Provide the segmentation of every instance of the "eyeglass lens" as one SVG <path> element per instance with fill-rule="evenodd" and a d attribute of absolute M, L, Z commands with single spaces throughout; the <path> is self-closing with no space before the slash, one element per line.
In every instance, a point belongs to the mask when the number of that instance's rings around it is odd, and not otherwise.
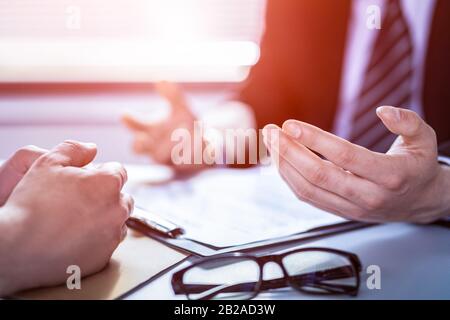
<path fill-rule="evenodd" d="M 357 272 L 351 262 L 347 257 L 334 253 L 323 251 L 303 251 L 290 254 L 283 258 L 282 263 L 288 274 L 291 286 L 299 290 L 314 293 L 348 293 L 357 289 Z"/>
<path fill-rule="evenodd" d="M 256 261 L 249 259 L 233 257 L 224 259 L 207 260 L 199 265 L 188 270 L 184 275 L 182 281 L 189 299 L 235 299 L 244 300 L 253 297 L 258 289 L 260 282 L 260 268 Z"/>

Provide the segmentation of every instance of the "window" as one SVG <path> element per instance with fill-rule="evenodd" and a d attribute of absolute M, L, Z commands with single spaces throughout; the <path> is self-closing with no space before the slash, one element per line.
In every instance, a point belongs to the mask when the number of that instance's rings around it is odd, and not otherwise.
<path fill-rule="evenodd" d="M 53 0 L 0 0 L 0 82 L 83 81 L 145 81 L 166 80 L 191 82 L 240 81 L 246 77 L 249 67 L 256 63 L 259 57 L 259 41 L 263 28 L 265 0 Z"/>

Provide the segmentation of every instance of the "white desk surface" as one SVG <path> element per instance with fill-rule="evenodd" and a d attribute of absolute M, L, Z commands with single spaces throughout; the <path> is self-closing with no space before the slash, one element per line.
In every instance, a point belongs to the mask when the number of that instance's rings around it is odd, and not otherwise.
<path fill-rule="evenodd" d="M 403 224 L 393 224 L 372 227 L 311 242 L 303 246 L 320 246 L 336 248 L 356 253 L 359 257 L 363 265 L 360 292 L 356 298 L 341 296 L 315 296 L 302 294 L 289 289 L 277 292 L 261 294 L 257 299 L 390 299 L 450 299 L 450 230 L 443 227 L 433 226 L 419 226 Z M 181 299 L 184 297 L 174 295 L 170 283 L 171 276 L 174 271 L 172 270 L 158 278 L 144 287 L 129 295 L 126 299 Z M 365 269 L 370 265 L 378 265 L 381 269 L 381 290 L 369 290 L 366 285 L 367 274 Z M 189 263 L 186 262 L 173 270 L 177 270 Z"/>

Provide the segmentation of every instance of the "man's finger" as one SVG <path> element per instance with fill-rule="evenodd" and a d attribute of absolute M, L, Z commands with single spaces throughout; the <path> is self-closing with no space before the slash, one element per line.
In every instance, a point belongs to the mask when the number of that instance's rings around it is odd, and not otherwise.
<path fill-rule="evenodd" d="M 147 154 L 154 157 L 154 153 L 158 150 L 165 149 L 167 154 L 167 149 L 171 150 L 171 146 L 172 144 L 170 138 L 172 133 L 168 131 L 167 128 L 161 128 L 160 132 L 155 132 L 155 134 L 150 134 L 146 132 L 137 132 L 133 143 L 133 147 L 134 151 L 138 154 Z"/>
<path fill-rule="evenodd" d="M 128 232 L 128 228 L 126 224 L 124 224 L 121 229 L 121 233 L 120 240 L 121 242 L 125 240 L 126 237 Z"/>
<path fill-rule="evenodd" d="M 151 130 L 153 126 L 153 125 L 139 119 L 131 114 L 127 113 L 126 113 L 122 115 L 121 120 L 124 125 L 131 130 L 136 131 L 143 131 L 147 132 Z"/>
<path fill-rule="evenodd" d="M 435 144 L 435 136 L 432 128 L 426 124 L 424 120 L 416 113 L 410 110 L 388 106 L 384 106 L 377 108 L 377 115 L 391 132 L 397 135 L 402 135 L 404 142 L 420 146 L 424 146 L 428 147 Z"/>
<path fill-rule="evenodd" d="M 299 144 L 280 130 L 278 137 L 278 143 L 273 143 L 269 144 L 272 153 L 274 148 L 279 157 L 278 162 L 287 161 L 301 175 L 311 184 L 343 198 L 362 208 L 370 209 L 373 204 L 373 199 L 377 199 L 381 191 L 378 186 L 371 182 L 354 175 L 351 173 L 340 168 L 328 161 L 322 159 L 302 145 Z"/>
<path fill-rule="evenodd" d="M 27 172 L 34 162 L 40 157 L 48 152 L 48 150 L 42 149 L 35 146 L 27 146 L 21 148 L 15 152 L 13 156 L 0 166 L 0 206 L 4 205 L 4 204 L 16 186 Z"/>
<path fill-rule="evenodd" d="M 359 219 L 355 214 L 361 210 L 357 206 L 346 200 L 332 193 L 315 186 L 308 181 L 290 164 L 286 161 L 280 159 L 279 166 L 279 173 L 300 200 L 307 202 L 318 208 L 338 215 L 347 219 Z M 277 157 L 276 151 L 272 151 L 272 155 Z"/>
<path fill-rule="evenodd" d="M 134 209 L 134 200 L 132 196 L 131 195 L 122 193 L 121 196 L 121 200 L 124 206 L 127 210 L 127 215 L 126 219 L 128 219 L 130 215 L 131 215 Z"/>
<path fill-rule="evenodd" d="M 66 140 L 66 141 L 58 145 L 47 153 L 39 158 L 35 163 L 44 164 L 64 166 L 83 167 L 92 162 L 95 157 L 97 152 L 97 148 L 96 144 L 92 143 L 86 143 L 75 141 L 70 140 Z"/>
<path fill-rule="evenodd" d="M 168 100 L 168 101 L 174 110 L 179 109 L 186 109 L 187 107 L 186 101 L 182 91 L 179 87 L 179 86 L 173 83 L 162 81 L 164 82 L 159 82 L 155 84 L 155 87 L 158 93 L 163 97 Z"/>
<path fill-rule="evenodd" d="M 384 179 L 384 175 L 391 174 L 388 161 L 385 161 L 385 154 L 376 153 L 357 145 L 353 144 L 346 140 L 306 123 L 294 120 L 288 120 L 283 125 L 283 131 L 285 132 L 301 144 L 314 151 L 320 154 L 336 165 L 357 175 L 378 183 Z"/>
<path fill-rule="evenodd" d="M 169 165 L 173 164 L 172 160 L 172 156 L 171 152 L 172 148 L 172 144 L 171 140 L 166 138 L 166 139 L 161 140 L 161 144 L 158 144 L 156 148 L 152 150 L 152 154 L 151 155 L 152 157 L 157 163 Z"/>
<path fill-rule="evenodd" d="M 109 175 L 117 177 L 120 183 L 119 184 L 119 190 L 121 190 L 125 184 L 127 182 L 128 178 L 127 172 L 123 165 L 117 162 L 109 162 L 101 164 L 100 164 L 96 166 L 96 169 Z"/>
<path fill-rule="evenodd" d="M 5 162 L 4 166 L 12 169 L 16 172 L 20 174 L 24 175 L 35 161 L 40 157 L 49 152 L 47 149 L 43 149 L 32 145 L 26 146 L 19 149 L 14 154 L 10 159 Z"/>
<path fill-rule="evenodd" d="M 133 145 L 133 149 L 135 153 L 139 154 L 143 154 L 150 153 L 151 151 L 151 147 L 153 144 L 150 137 L 145 133 L 137 133 L 134 138 Z"/>

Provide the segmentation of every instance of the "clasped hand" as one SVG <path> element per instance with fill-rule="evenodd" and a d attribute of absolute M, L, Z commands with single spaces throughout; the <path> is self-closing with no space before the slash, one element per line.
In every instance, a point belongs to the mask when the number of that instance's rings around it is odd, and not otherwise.
<path fill-rule="evenodd" d="M 107 163 L 102 165 L 86 167 L 95 157 L 97 150 L 95 145 L 66 141 L 50 151 L 33 147 L 24 147 L 0 167 L 0 296 L 28 288 L 60 284 L 66 280 L 66 270 L 69 265 L 79 265 L 83 276 L 99 271 L 108 263 L 113 252 L 124 237 L 127 231 L 125 224 L 133 207 L 133 198 L 120 192 L 127 179 L 126 170 L 119 163 Z"/>

